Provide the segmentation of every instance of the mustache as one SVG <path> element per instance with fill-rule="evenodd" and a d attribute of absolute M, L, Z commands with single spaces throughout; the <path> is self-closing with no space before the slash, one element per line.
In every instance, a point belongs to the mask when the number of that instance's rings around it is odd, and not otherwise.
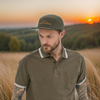
<path fill-rule="evenodd" d="M 49 46 L 51 45 L 45 44 L 42 46 Z"/>

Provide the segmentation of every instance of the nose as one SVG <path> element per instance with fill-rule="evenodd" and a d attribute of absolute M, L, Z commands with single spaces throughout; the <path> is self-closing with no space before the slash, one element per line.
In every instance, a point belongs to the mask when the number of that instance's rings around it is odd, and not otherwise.
<path fill-rule="evenodd" d="M 47 44 L 47 39 L 45 38 L 43 38 L 43 42 L 42 40 L 43 44 Z"/>

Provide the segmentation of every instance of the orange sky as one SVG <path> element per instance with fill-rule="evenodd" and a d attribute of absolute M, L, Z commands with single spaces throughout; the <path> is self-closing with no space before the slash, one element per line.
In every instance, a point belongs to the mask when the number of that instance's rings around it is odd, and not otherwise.
<path fill-rule="evenodd" d="M 61 16 L 64 21 L 65 25 L 67 25 L 79 23 L 84 23 L 88 22 L 88 19 L 92 18 L 94 21 L 94 19 L 98 18 L 99 20 L 97 21 L 95 20 L 95 22 L 100 22 L 100 4 L 100 0 L 49 0 L 51 1 L 45 0 L 0 0 L 0 27 L 16 27 L 14 26 L 21 27 L 28 26 L 30 27 L 35 25 L 36 26 L 38 22 L 39 18 L 45 14 L 55 14 Z"/>

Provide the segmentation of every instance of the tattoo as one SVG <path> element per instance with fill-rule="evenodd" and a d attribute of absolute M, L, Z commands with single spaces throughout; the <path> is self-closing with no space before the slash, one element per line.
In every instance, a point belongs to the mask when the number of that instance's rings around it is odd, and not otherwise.
<path fill-rule="evenodd" d="M 13 92 L 12 99 L 10 100 L 21 100 L 23 94 L 25 90 L 25 88 L 21 88 L 16 86 L 14 86 L 14 91 Z"/>
<path fill-rule="evenodd" d="M 77 100 L 89 100 L 87 93 L 87 87 L 86 80 L 83 84 L 79 85 L 76 86 L 76 89 L 78 93 L 78 97 L 79 99 Z"/>

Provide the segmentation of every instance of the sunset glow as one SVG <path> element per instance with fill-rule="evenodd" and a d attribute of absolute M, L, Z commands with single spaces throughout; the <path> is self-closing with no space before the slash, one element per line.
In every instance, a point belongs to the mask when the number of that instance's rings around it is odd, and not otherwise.
<path fill-rule="evenodd" d="M 38 21 L 40 17 L 46 14 L 55 14 L 59 16 L 64 20 L 64 24 L 67 25 L 69 25 L 81 23 L 86 23 L 91 24 L 95 23 L 100 22 L 100 0 L 91 0 L 91 4 L 90 6 L 90 1 L 84 0 L 52 0 L 48 1 L 46 0 L 42 0 L 42 3 L 41 0 L 1 0 L 0 3 L 0 27 L 13 27 L 20 26 L 18 27 L 25 26 L 29 26 L 29 27 L 34 25 L 37 26 Z"/>
<path fill-rule="evenodd" d="M 88 20 L 88 24 L 98 23 L 100 21 L 99 18 L 89 18 Z"/>
<path fill-rule="evenodd" d="M 88 24 L 93 24 L 94 23 L 92 19 L 88 19 Z"/>

